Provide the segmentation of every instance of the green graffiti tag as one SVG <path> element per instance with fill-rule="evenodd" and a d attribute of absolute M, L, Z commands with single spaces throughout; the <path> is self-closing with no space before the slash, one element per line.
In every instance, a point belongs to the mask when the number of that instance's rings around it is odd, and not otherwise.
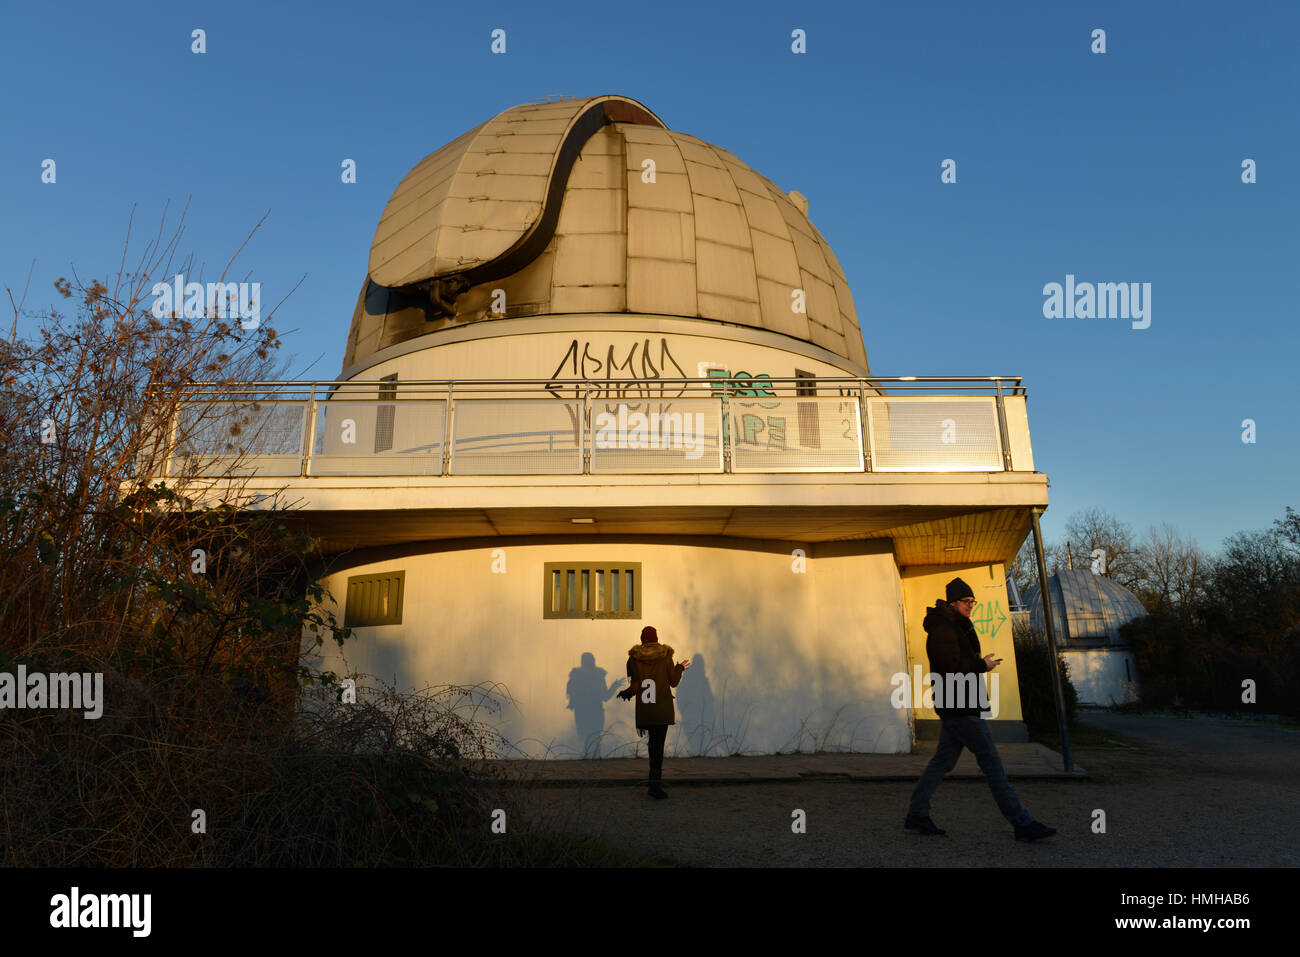
<path fill-rule="evenodd" d="M 979 634 L 995 638 L 1002 625 L 1008 620 L 1002 609 L 1000 600 L 991 603 L 985 602 L 979 606 L 978 614 L 971 618 Z"/>
<path fill-rule="evenodd" d="M 727 395 L 733 399 L 755 397 L 777 399 L 769 375 L 765 373 L 754 375 L 742 370 L 733 375 L 726 369 L 711 368 L 706 371 L 709 378 L 733 378 L 739 381 L 732 386 L 714 385 L 711 391 L 714 396 Z M 757 403 L 761 408 L 774 408 L 779 405 L 779 401 Z M 756 403 L 741 402 L 737 404 L 748 406 Z"/>
<path fill-rule="evenodd" d="M 711 391 L 713 396 L 726 396 L 732 400 L 733 407 L 750 407 L 757 405 L 761 408 L 774 408 L 780 405 L 768 373 L 752 375 L 746 371 L 737 371 L 734 376 L 726 369 L 711 368 L 706 373 L 711 378 L 733 378 L 739 381 L 731 385 L 714 385 Z M 763 444 L 759 434 L 766 431 L 766 443 L 769 448 L 787 449 L 786 438 L 786 421 L 784 417 L 764 416 L 733 411 L 733 416 L 723 419 L 723 431 L 724 441 L 731 441 L 732 418 L 736 418 L 736 441 L 748 444 Z M 747 398 L 770 398 L 771 402 L 753 402 L 735 401 Z"/>

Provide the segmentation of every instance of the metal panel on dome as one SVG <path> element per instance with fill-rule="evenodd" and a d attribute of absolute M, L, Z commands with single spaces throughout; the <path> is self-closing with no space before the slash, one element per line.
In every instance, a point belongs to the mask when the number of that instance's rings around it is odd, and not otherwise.
<path fill-rule="evenodd" d="M 796 284 L 787 282 L 779 282 L 764 278 L 760 275 L 758 280 L 760 309 L 764 328 L 782 334 L 806 341 L 811 341 L 811 335 L 806 312 L 797 312 L 792 308 L 793 302 L 792 290 L 797 288 Z"/>
<path fill-rule="evenodd" d="M 570 143 L 576 124 L 594 104 L 606 104 L 608 112 L 627 122 L 658 122 L 644 107 L 624 97 L 592 97 L 509 109 L 422 160 L 400 183 L 389 201 L 371 247 L 369 275 L 378 284 L 391 287 L 407 285 L 494 260 L 513 248 L 542 218 L 554 177 L 569 175 L 562 161 L 563 150 L 580 148 L 583 143 Z M 495 163 L 493 157 L 511 157 L 511 162 Z"/>
<path fill-rule="evenodd" d="M 456 168 L 482 125 L 478 126 L 422 160 L 401 182 L 386 206 L 376 230 L 370 253 L 370 276 L 383 276 L 382 285 L 401 285 L 407 274 L 417 271 L 424 248 L 436 249 L 438 232 L 441 228 L 441 205 L 448 195 Z"/>
<path fill-rule="evenodd" d="M 1123 638 L 1119 631 L 1121 625 L 1147 614 L 1138 598 L 1117 582 L 1083 569 L 1060 569 L 1048 578 L 1055 630 L 1063 639 L 1073 643 L 1123 645 Z M 1031 626 L 1042 632 L 1044 620 L 1038 586 L 1036 582 L 1025 591 L 1025 603 L 1029 606 Z"/>

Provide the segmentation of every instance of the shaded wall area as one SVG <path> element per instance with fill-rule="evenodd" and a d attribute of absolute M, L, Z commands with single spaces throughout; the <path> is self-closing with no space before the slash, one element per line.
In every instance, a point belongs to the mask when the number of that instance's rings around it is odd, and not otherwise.
<path fill-rule="evenodd" d="M 1108 706 L 1135 703 L 1141 698 L 1136 660 L 1132 652 L 1126 649 L 1102 648 L 1098 649 L 1066 649 L 1061 652 L 1069 668 L 1070 678 L 1081 704 Z"/>
<path fill-rule="evenodd" d="M 1015 657 L 1004 564 L 981 564 L 977 565 L 950 565 L 910 566 L 902 570 L 902 586 L 908 650 L 908 672 L 919 665 L 923 675 L 930 672 L 923 623 L 927 609 L 945 596 L 946 584 L 958 576 L 970 585 L 978 604 L 971 615 L 981 646 L 981 654 L 993 654 L 1003 662 L 997 669 L 998 713 L 992 725 L 1016 725 L 1023 719 L 1019 697 L 1019 680 Z M 914 714 L 918 722 L 937 722 L 938 718 L 931 707 L 918 707 Z M 1020 728 L 1016 728 L 1009 738 L 1020 738 Z"/>

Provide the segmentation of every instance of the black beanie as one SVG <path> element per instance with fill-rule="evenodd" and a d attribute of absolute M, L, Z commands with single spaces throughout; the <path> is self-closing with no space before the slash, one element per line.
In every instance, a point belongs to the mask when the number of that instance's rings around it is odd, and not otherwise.
<path fill-rule="evenodd" d="M 966 597 L 973 597 L 973 591 L 969 585 L 959 578 L 955 578 L 946 585 L 946 598 L 947 602 L 952 603 Z"/>

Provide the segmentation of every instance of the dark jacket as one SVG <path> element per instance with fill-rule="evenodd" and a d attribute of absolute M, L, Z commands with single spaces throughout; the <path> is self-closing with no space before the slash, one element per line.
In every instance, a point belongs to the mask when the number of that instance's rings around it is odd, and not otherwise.
<path fill-rule="evenodd" d="M 673 647 L 655 642 L 635 645 L 629 651 L 627 671 L 631 683 L 628 690 L 635 694 L 636 708 L 636 725 L 638 729 L 675 724 L 675 709 L 670 688 L 678 686 L 684 670 L 683 664 L 673 664 Z M 642 700 L 646 690 L 641 684 L 646 678 L 654 681 L 654 704 Z"/>
<path fill-rule="evenodd" d="M 979 716 L 982 710 L 979 706 L 979 698 L 964 690 L 966 707 L 952 707 L 953 701 L 946 700 L 949 690 L 958 687 L 946 676 L 955 675 L 981 674 L 989 670 L 982 658 L 980 643 L 973 624 L 945 601 L 939 600 L 933 608 L 928 609 L 923 624 L 927 636 L 926 648 L 931 670 L 939 679 L 935 687 L 935 712 L 941 719 L 946 717 Z M 974 678 L 974 693 L 979 693 L 982 682 Z"/>

